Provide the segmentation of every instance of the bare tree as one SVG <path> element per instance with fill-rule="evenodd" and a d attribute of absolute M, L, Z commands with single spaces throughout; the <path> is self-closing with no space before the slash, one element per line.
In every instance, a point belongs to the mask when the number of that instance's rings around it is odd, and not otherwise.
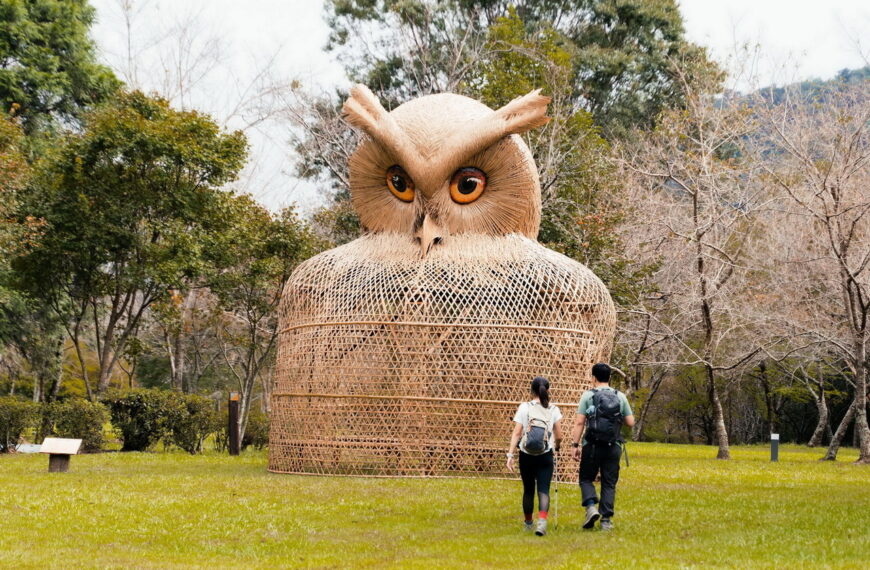
<path fill-rule="evenodd" d="M 790 209 L 782 215 L 782 225 L 794 231 L 793 246 L 785 252 L 785 264 L 799 267 L 805 278 L 794 284 L 790 299 L 795 324 L 826 344 L 843 358 L 855 383 L 854 402 L 830 446 L 826 459 L 833 459 L 845 429 L 853 419 L 859 440 L 861 464 L 870 462 L 870 428 L 867 421 L 867 383 L 870 299 L 870 194 L 867 190 L 870 185 L 870 81 L 850 85 L 836 85 L 822 92 L 808 92 L 795 88 L 786 89 L 782 104 L 767 106 L 762 110 L 771 145 L 766 171 L 787 200 Z"/>
<path fill-rule="evenodd" d="M 658 252 L 661 262 L 655 276 L 659 290 L 669 299 L 668 310 L 652 313 L 662 334 L 670 338 L 676 348 L 664 364 L 699 366 L 704 372 L 707 398 L 713 410 L 713 426 L 720 459 L 730 459 L 729 440 L 721 396 L 723 373 L 742 367 L 762 349 L 756 314 L 751 308 L 757 282 L 748 278 L 758 262 L 754 259 L 761 230 L 758 221 L 769 205 L 758 175 L 760 169 L 748 140 L 758 127 L 749 108 L 735 97 L 715 98 L 719 78 L 713 74 L 686 73 L 688 63 L 674 61 L 673 69 L 685 93 L 686 107 L 664 113 L 655 132 L 637 135 L 635 143 L 622 146 L 619 155 L 621 178 L 627 182 L 630 199 L 636 204 L 638 217 L 629 223 L 642 235 L 634 241 Z"/>

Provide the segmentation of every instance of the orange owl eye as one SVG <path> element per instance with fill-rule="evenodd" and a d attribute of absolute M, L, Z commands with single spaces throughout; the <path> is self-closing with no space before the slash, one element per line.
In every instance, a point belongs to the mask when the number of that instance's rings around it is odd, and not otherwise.
<path fill-rule="evenodd" d="M 412 202 L 415 196 L 414 183 L 408 174 L 399 166 L 396 165 L 389 168 L 386 173 L 386 183 L 391 193 L 399 199 L 406 202 Z"/>
<path fill-rule="evenodd" d="M 478 199 L 485 189 L 487 182 L 487 178 L 485 173 L 478 169 L 470 167 L 466 167 L 458 170 L 453 176 L 450 185 L 450 194 L 452 199 L 456 202 L 462 204 L 470 203 Z"/>

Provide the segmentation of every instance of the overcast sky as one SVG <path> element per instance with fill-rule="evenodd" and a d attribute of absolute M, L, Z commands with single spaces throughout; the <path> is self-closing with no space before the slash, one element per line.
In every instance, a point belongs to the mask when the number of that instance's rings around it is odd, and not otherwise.
<path fill-rule="evenodd" d="M 323 20 L 322 0 L 91 0 L 99 15 L 93 31 L 102 59 L 130 84 L 149 91 L 159 91 L 177 104 L 206 111 L 231 128 L 245 128 L 249 117 L 235 108 L 256 85 L 256 74 L 266 68 L 273 79 L 300 79 L 306 86 L 327 90 L 345 81 L 341 68 L 323 49 L 329 32 Z M 745 44 L 759 46 L 752 70 L 761 84 L 781 83 L 813 77 L 829 78 L 842 68 L 859 68 L 870 63 L 870 0 L 679 0 L 689 40 L 708 47 L 716 60 L 727 61 Z M 321 192 L 310 184 L 292 177 L 293 159 L 286 131 L 272 124 L 246 128 L 252 147 L 252 161 L 239 184 L 272 209 L 295 203 L 307 209 L 318 202 Z M 188 79 L 191 89 L 181 92 L 171 68 L 192 68 L 196 70 Z M 133 6 L 131 50 L 128 57 L 127 29 L 120 5 L 127 3 Z M 186 22 L 194 22 L 188 40 L 178 34 Z M 198 58 L 201 53 L 216 54 L 213 62 Z M 735 86 L 744 89 L 750 86 L 741 76 Z"/>

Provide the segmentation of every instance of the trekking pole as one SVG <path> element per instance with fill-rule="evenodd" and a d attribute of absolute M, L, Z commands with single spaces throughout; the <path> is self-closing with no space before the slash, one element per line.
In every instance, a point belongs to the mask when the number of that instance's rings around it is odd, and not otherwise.
<path fill-rule="evenodd" d="M 558 529 L 558 489 L 559 477 L 558 470 L 557 453 L 554 449 L 553 461 L 554 459 L 555 492 L 554 490 L 555 495 L 554 500 L 554 514 L 553 529 L 556 530 Z"/>

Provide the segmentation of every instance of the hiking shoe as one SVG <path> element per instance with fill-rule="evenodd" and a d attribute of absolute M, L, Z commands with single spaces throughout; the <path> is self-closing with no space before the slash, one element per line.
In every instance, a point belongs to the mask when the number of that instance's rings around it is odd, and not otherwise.
<path fill-rule="evenodd" d="M 530 520 L 528 521 L 524 521 L 523 526 L 523 530 L 526 531 L 532 531 L 534 527 L 533 523 L 534 522 Z"/>
<path fill-rule="evenodd" d="M 593 504 L 586 507 L 586 517 L 583 526 L 584 529 L 592 529 L 595 523 L 600 517 L 600 515 L 596 505 Z"/>
<path fill-rule="evenodd" d="M 611 531 L 615 528 L 610 518 L 602 518 L 600 524 L 600 529 L 603 531 Z"/>
<path fill-rule="evenodd" d="M 547 526 L 547 519 L 538 519 L 536 528 L 535 533 L 538 536 L 543 536 L 546 534 Z"/>

